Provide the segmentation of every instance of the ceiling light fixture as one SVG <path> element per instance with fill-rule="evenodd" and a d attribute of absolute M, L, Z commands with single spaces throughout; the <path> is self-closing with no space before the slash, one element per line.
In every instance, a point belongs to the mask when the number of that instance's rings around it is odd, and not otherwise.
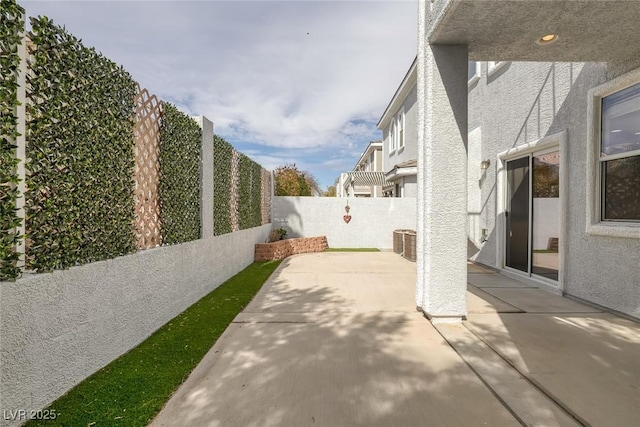
<path fill-rule="evenodd" d="M 612 133 L 618 133 L 623 131 L 620 129 L 615 129 L 610 132 Z"/>
<path fill-rule="evenodd" d="M 537 40 L 537 44 L 542 45 L 547 45 L 553 43 L 558 40 L 559 36 L 556 34 L 548 34 L 541 37 L 541 38 Z"/>

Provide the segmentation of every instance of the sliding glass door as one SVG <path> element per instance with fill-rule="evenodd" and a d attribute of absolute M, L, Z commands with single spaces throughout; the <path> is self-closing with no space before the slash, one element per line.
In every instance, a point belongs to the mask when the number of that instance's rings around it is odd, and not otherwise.
<path fill-rule="evenodd" d="M 533 154 L 510 161 L 506 163 L 507 177 L 506 231 L 506 253 L 505 266 L 535 276 L 554 281 L 558 281 L 559 261 L 560 213 L 559 174 L 560 157 L 557 148 Z"/>
<path fill-rule="evenodd" d="M 554 281 L 558 281 L 559 259 L 560 209 L 559 178 L 559 150 L 533 155 L 532 196 L 532 266 L 531 273 Z"/>
<path fill-rule="evenodd" d="M 524 157 L 519 159 L 507 162 L 507 195 L 508 199 L 506 215 L 507 236 L 506 243 L 506 265 L 512 268 L 525 272 L 529 272 L 529 234 L 530 212 L 530 161 L 529 157 Z"/>

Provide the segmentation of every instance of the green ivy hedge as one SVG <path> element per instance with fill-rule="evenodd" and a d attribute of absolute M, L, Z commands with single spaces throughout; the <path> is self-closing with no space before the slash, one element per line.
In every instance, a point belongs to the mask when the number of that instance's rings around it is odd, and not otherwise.
<path fill-rule="evenodd" d="M 241 153 L 239 156 L 238 173 L 238 218 L 240 230 L 251 228 L 251 159 Z"/>
<path fill-rule="evenodd" d="M 199 239 L 201 234 L 200 211 L 200 159 L 202 132 L 199 126 L 192 118 L 181 112 L 170 103 L 163 103 L 163 110 L 160 133 L 160 181 L 159 185 L 160 217 L 164 244 L 173 244 L 186 242 Z"/>
<path fill-rule="evenodd" d="M 251 165 L 251 194 L 250 198 L 251 210 L 251 227 L 257 227 L 262 225 L 262 166 L 252 160 Z"/>
<path fill-rule="evenodd" d="M 232 163 L 233 153 L 236 152 L 231 144 L 217 135 L 214 138 L 214 234 L 219 235 L 232 232 L 232 211 L 231 213 Z M 238 207 L 238 221 L 240 230 L 261 226 L 262 222 L 262 177 L 263 167 L 243 154 L 238 153 L 239 159 L 237 175 L 238 183 L 237 187 Z"/>
<path fill-rule="evenodd" d="M 232 232 L 231 215 L 231 164 L 234 149 L 232 145 L 222 138 L 215 134 L 214 139 L 214 235 L 220 235 Z"/>
<path fill-rule="evenodd" d="M 24 27 L 24 9 L 13 0 L 0 0 L 0 7 L 0 180 L 0 280 L 15 280 L 20 274 L 20 270 L 17 266 L 19 255 L 15 250 L 17 244 L 20 237 L 16 230 L 22 223 L 16 212 L 16 200 L 19 196 L 17 188 L 19 181 L 16 168 L 19 162 L 16 156 L 16 139 L 19 135 L 17 131 L 18 118 L 15 113 L 16 108 L 19 104 L 17 97 L 18 84 L 17 79 L 20 60 L 17 49 L 22 41 L 21 33 Z"/>
<path fill-rule="evenodd" d="M 87 48 L 77 39 L 45 17 L 31 18 L 31 72 L 28 76 L 27 138 L 26 249 L 26 267 L 38 271 L 48 271 L 115 257 L 135 251 L 133 180 L 134 156 L 134 98 L 136 90 L 135 82 L 126 71 L 91 48 Z"/>
<path fill-rule="evenodd" d="M 261 226 L 261 175 L 262 167 L 244 154 L 240 154 L 238 173 L 238 203 L 239 225 L 241 230 Z"/>

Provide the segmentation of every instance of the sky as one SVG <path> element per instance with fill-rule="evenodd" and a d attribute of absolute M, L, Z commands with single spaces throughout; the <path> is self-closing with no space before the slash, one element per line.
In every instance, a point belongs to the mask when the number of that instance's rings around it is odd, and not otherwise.
<path fill-rule="evenodd" d="M 18 0 L 29 16 L 44 15 L 127 70 L 136 81 L 163 100 L 171 102 L 188 115 L 203 115 L 214 122 L 214 132 L 269 170 L 290 163 L 314 175 L 322 188 L 332 185 L 341 172 L 352 170 L 368 143 L 382 137 L 376 125 L 415 57 L 417 46 L 417 0 L 373 1 L 268 1 L 87 1 L 40 1 Z"/>

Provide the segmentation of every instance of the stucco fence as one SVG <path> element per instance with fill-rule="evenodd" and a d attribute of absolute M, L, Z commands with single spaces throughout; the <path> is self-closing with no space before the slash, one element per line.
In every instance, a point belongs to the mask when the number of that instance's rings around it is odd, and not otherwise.
<path fill-rule="evenodd" d="M 2 359 L 1 408 L 8 410 L 42 408 L 86 377 L 104 366 L 142 341 L 161 326 L 183 311 L 226 280 L 253 262 L 255 243 L 266 241 L 272 225 L 259 227 L 173 246 L 155 248 L 130 255 L 51 273 L 27 275 L 15 282 L 2 282 L 0 303 L 2 332 Z"/>
<path fill-rule="evenodd" d="M 393 231 L 397 229 L 416 229 L 416 198 L 346 198 L 324 197 L 274 197 L 272 201 L 273 211 L 272 221 L 274 227 L 282 227 L 286 229 L 290 238 L 321 236 L 326 236 L 329 247 L 338 248 L 368 248 L 391 249 L 393 245 Z M 345 214 L 350 216 L 349 222 L 345 222 Z M 349 212 L 344 209 L 348 204 Z"/>
<path fill-rule="evenodd" d="M 268 224 L 214 237 L 213 123 L 200 116 L 203 135 L 201 179 L 201 238 L 190 242 L 142 250 L 132 254 L 49 273 L 26 273 L 16 282 L 0 282 L 0 408 L 8 414 L 42 409 L 84 379 L 139 344 L 156 330 L 254 261 L 254 244 L 266 242 L 272 226 Z M 0 418 L 0 426 L 18 425 L 21 421 L 8 416 Z"/>

